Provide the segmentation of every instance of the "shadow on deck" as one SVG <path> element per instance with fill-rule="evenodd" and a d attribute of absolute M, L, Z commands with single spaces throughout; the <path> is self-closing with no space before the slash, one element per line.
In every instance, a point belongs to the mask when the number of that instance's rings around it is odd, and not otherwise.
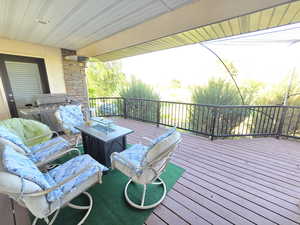
<path fill-rule="evenodd" d="M 235 224 L 241 225 L 248 224 L 260 224 L 265 225 L 272 224 L 293 225 L 300 224 L 300 210 L 298 206 L 300 199 L 300 143 L 294 141 L 266 138 L 231 140 L 217 140 L 213 141 L 183 132 L 183 141 L 173 156 L 172 162 L 184 168 L 186 171 L 171 190 L 162 204 L 156 208 L 145 224 L 149 225 L 178 224 L 214 224 L 218 225 Z M 163 133 L 165 128 L 158 128 L 154 125 L 126 119 L 114 118 L 118 125 L 130 128 L 136 132 L 128 136 L 128 143 L 138 143 L 143 136 L 153 138 Z M 0 203 L 1 225 L 7 217 L 7 225 L 13 224 L 9 214 L 3 205 L 10 203 L 0 195 Z M 25 213 L 17 207 L 17 225 L 27 225 Z"/>

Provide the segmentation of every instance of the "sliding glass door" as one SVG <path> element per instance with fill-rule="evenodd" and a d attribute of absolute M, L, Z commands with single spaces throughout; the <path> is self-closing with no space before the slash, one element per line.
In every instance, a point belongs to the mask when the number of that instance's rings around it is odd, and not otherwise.
<path fill-rule="evenodd" d="M 2 80 L 7 100 L 12 117 L 18 117 L 18 109 L 26 107 L 26 105 L 34 103 L 34 96 L 45 93 L 49 93 L 49 86 L 45 66 L 44 60 L 39 58 L 26 57 L 10 55 L 0 54 L 0 73 Z"/>

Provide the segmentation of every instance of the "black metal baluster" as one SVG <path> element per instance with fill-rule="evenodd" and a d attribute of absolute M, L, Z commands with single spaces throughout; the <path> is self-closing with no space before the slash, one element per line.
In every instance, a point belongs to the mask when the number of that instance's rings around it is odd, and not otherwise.
<path fill-rule="evenodd" d="M 292 110 L 292 111 L 289 121 L 287 131 L 287 135 L 290 136 L 289 134 L 290 132 L 290 128 L 291 124 L 294 114 L 294 108 L 288 108 Z"/>
<path fill-rule="evenodd" d="M 295 127 L 293 133 L 293 137 L 296 137 L 296 131 L 297 131 L 300 119 L 300 111 L 298 107 L 297 112 L 297 116 L 296 117 L 297 119 L 295 125 Z"/>

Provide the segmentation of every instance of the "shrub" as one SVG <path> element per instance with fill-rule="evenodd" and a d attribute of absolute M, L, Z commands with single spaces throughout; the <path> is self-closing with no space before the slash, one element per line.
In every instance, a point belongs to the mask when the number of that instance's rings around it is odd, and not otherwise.
<path fill-rule="evenodd" d="M 190 112 L 190 120 L 199 131 L 211 132 L 212 131 L 206 128 L 211 128 L 214 116 L 218 115 L 218 120 L 215 121 L 215 127 L 214 134 L 220 134 L 225 132 L 229 133 L 239 126 L 242 121 L 248 116 L 248 114 L 238 109 L 234 110 L 221 108 L 207 107 L 200 107 L 195 110 L 195 109 Z M 226 105 L 241 105 L 242 103 L 240 96 L 235 86 L 228 82 L 223 79 L 212 78 L 209 81 L 207 86 L 198 86 L 193 89 L 192 98 L 192 102 L 198 104 Z M 195 121 L 200 121 L 196 125 Z"/>
<path fill-rule="evenodd" d="M 145 83 L 140 80 L 133 77 L 131 81 L 125 88 L 121 89 L 120 94 L 121 97 L 128 98 L 140 98 L 152 100 L 158 100 L 160 99 L 159 96 L 154 90 L 151 86 Z"/>
<path fill-rule="evenodd" d="M 137 98 L 151 100 L 158 100 L 160 99 L 158 93 L 155 92 L 153 88 L 149 85 L 135 78 L 132 78 L 131 82 L 124 88 L 120 91 L 120 96 L 127 99 L 126 104 L 126 112 L 128 117 L 142 120 L 155 122 L 157 117 L 157 103 L 152 101 L 139 101 L 135 99 L 131 100 L 129 99 L 132 98 Z"/>

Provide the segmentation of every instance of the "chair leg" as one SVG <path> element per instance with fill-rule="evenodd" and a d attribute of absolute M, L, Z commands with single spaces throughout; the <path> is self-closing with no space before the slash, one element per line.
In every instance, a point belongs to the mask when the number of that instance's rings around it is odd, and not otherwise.
<path fill-rule="evenodd" d="M 54 215 L 50 221 L 49 221 L 48 217 L 45 217 L 44 219 L 46 223 L 46 224 L 51 225 L 53 224 L 58 215 L 60 210 L 59 209 L 55 211 Z M 36 225 L 37 222 L 39 218 L 35 217 L 34 221 L 33 221 L 32 225 Z"/>
<path fill-rule="evenodd" d="M 80 221 L 80 222 L 75 225 L 82 225 L 88 217 L 92 209 L 93 204 L 93 200 L 91 195 L 87 192 L 83 192 L 82 194 L 86 195 L 88 197 L 89 201 L 89 205 L 87 206 L 79 206 L 72 203 L 68 203 L 67 205 L 71 208 L 81 210 L 87 210 L 86 214 L 84 216 Z M 45 220 L 48 225 L 52 225 L 57 217 L 59 212 L 59 210 L 57 210 L 52 218 L 50 222 L 49 221 L 47 217 L 43 219 L 45 219 Z M 39 218 L 36 217 L 33 222 L 32 225 L 36 225 L 37 222 Z"/>
<path fill-rule="evenodd" d="M 159 182 L 154 182 L 151 184 L 158 185 L 162 185 L 163 187 L 163 194 L 161 198 L 156 202 L 150 205 L 145 205 L 145 198 L 147 189 L 147 185 L 145 183 L 143 186 L 143 192 L 140 204 L 135 203 L 131 200 L 130 199 L 127 192 L 128 192 L 128 186 L 132 183 L 132 179 L 129 180 L 126 185 L 124 191 L 125 198 L 128 203 L 133 207 L 139 209 L 148 209 L 153 208 L 160 204 L 164 199 L 166 195 L 167 192 L 166 185 L 162 179 L 160 178 L 158 178 Z"/>
<path fill-rule="evenodd" d="M 68 206 L 74 209 L 84 210 L 88 210 L 87 211 L 85 215 L 80 221 L 77 225 L 82 225 L 88 217 L 92 209 L 93 204 L 93 200 L 91 195 L 87 192 L 83 192 L 83 194 L 85 194 L 89 199 L 89 205 L 87 206 L 80 206 L 70 203 L 68 203 Z"/>
<path fill-rule="evenodd" d="M 81 136 L 79 135 L 76 136 L 75 147 L 78 147 L 80 142 Z"/>

